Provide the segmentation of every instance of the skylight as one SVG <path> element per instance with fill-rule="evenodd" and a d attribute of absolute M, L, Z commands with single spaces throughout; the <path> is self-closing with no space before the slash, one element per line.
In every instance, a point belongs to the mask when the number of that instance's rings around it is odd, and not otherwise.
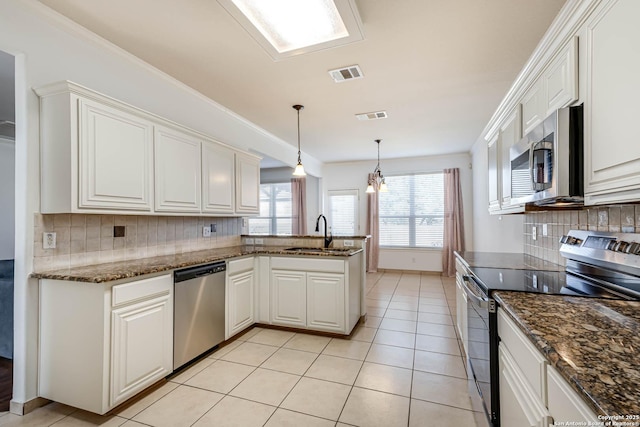
<path fill-rule="evenodd" d="M 354 0 L 225 0 L 217 0 L 275 60 L 295 55 L 342 45 L 363 39 L 360 20 Z"/>

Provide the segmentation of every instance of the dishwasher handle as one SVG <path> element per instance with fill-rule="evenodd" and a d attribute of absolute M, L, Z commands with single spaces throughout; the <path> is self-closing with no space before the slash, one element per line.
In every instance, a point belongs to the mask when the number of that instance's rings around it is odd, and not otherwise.
<path fill-rule="evenodd" d="M 207 264 L 175 271 L 174 274 L 174 283 L 177 283 L 196 278 L 206 276 L 217 273 L 226 271 L 226 262 L 219 262 L 217 263 Z"/>

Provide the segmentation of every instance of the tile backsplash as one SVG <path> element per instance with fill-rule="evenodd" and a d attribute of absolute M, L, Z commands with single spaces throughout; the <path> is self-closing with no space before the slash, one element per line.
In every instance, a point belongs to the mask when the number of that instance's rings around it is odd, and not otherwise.
<path fill-rule="evenodd" d="M 552 262 L 564 265 L 566 260 L 559 254 L 559 239 L 571 229 L 603 231 L 607 232 L 640 233 L 640 205 L 615 205 L 613 206 L 606 206 L 585 208 L 581 210 L 566 210 L 531 212 L 525 213 L 524 224 L 524 253 Z M 533 241 L 532 229 L 535 225 L 537 229 L 537 239 Z M 547 235 L 543 236 L 543 227 L 546 223 Z"/>
<path fill-rule="evenodd" d="M 34 271 L 41 271 L 78 266 L 181 253 L 192 251 L 232 246 L 241 244 L 242 218 L 204 217 L 112 215 L 86 214 L 35 214 L 34 247 Z M 56 232 L 56 249 L 43 249 L 43 232 Z M 216 231 L 209 237 L 202 237 L 203 226 L 216 223 Z M 114 237 L 114 226 L 125 226 L 125 237 Z"/>

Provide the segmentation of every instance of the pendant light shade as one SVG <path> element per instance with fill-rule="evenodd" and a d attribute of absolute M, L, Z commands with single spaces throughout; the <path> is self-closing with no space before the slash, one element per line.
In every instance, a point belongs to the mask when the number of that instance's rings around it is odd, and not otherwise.
<path fill-rule="evenodd" d="M 380 168 L 380 145 L 381 139 L 374 140 L 377 144 L 377 164 L 374 170 L 373 174 L 373 178 L 369 179 L 367 188 L 365 193 L 373 193 L 377 191 L 382 192 L 388 192 L 388 187 L 386 183 L 383 175 Z"/>
<path fill-rule="evenodd" d="M 293 107 L 297 112 L 297 129 L 298 151 L 298 155 L 297 164 L 293 173 L 293 176 L 306 176 L 306 173 L 302 164 L 301 159 L 300 136 L 300 110 L 304 109 L 304 106 L 300 105 L 293 105 Z"/>

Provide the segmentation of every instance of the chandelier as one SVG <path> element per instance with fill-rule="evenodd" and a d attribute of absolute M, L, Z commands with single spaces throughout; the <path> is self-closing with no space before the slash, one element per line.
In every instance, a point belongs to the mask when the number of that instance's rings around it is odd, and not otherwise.
<path fill-rule="evenodd" d="M 374 193 L 376 190 L 382 192 L 388 192 L 388 188 L 383 175 L 380 168 L 380 145 L 381 139 L 374 140 L 377 144 L 377 164 L 374 170 L 372 178 L 368 180 L 368 185 L 365 193 Z"/>

